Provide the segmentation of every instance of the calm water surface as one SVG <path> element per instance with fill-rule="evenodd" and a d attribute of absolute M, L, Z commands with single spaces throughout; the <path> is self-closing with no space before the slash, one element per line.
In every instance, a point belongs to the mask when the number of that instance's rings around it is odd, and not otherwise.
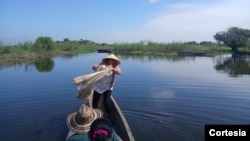
<path fill-rule="evenodd" d="M 211 57 L 186 57 L 148 56 L 144 57 L 138 56 L 130 56 L 118 55 L 122 61 L 121 67 L 123 70 L 123 74 L 117 77 L 113 95 L 123 111 L 127 119 L 134 136 L 137 141 L 150 141 L 155 140 L 164 141 L 168 140 L 173 141 L 204 141 L 204 124 L 250 124 L 250 58 L 234 57 L 230 55 Z M 90 67 L 95 63 L 99 62 L 106 54 L 91 53 L 89 54 L 84 54 L 73 57 L 61 57 L 50 59 L 41 60 L 33 64 L 22 64 L 10 66 L 0 65 L 0 140 L 5 141 L 19 140 L 22 141 L 42 141 L 46 140 L 61 141 L 65 140 L 68 130 L 65 122 L 67 115 L 77 110 L 83 101 L 75 99 L 77 90 L 73 83 L 73 78 L 79 75 L 85 74 L 93 72 Z"/>

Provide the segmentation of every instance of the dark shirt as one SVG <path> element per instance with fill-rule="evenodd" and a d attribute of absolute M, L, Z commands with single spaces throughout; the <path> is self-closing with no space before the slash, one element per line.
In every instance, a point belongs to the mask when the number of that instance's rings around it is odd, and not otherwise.
<path fill-rule="evenodd" d="M 85 134 L 75 134 L 66 139 L 66 141 L 90 141 L 89 137 L 88 139 L 88 134 L 87 133 Z M 114 141 L 119 141 L 120 139 L 120 138 L 117 133 L 113 130 L 113 133 Z"/>

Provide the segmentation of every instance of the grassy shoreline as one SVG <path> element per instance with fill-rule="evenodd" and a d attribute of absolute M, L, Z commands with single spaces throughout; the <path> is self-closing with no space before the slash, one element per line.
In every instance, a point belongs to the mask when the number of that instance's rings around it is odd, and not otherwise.
<path fill-rule="evenodd" d="M 179 51 L 180 52 L 203 53 L 213 55 L 220 54 L 231 53 L 231 48 L 224 46 L 219 46 L 213 43 L 201 44 L 191 42 L 185 43 L 167 43 L 169 44 L 151 42 L 145 43 L 141 42 L 135 43 L 131 43 L 109 44 L 99 44 L 92 42 L 69 41 L 71 42 L 59 42 L 53 43 L 53 47 L 50 51 L 44 50 L 37 50 L 37 48 L 34 44 L 30 43 L 26 43 L 12 46 L 4 46 L 0 47 L 0 64 L 10 64 L 24 62 L 32 62 L 37 60 L 41 58 L 48 58 L 59 56 L 71 56 L 83 53 L 87 53 L 94 52 L 99 49 L 105 49 L 110 50 L 114 53 L 121 54 L 159 54 L 178 55 Z"/>

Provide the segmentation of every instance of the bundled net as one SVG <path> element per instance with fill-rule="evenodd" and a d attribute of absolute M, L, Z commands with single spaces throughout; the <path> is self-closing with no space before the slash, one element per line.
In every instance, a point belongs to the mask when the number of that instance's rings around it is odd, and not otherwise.
<path fill-rule="evenodd" d="M 99 81 L 101 79 L 112 70 L 112 66 L 104 67 L 102 66 L 98 68 L 97 72 L 96 72 L 89 74 L 82 75 L 74 78 L 74 83 L 77 87 L 78 91 L 79 91 L 76 97 L 78 99 L 85 99 L 89 96 L 90 96 L 93 91 L 93 87 L 97 81 Z"/>

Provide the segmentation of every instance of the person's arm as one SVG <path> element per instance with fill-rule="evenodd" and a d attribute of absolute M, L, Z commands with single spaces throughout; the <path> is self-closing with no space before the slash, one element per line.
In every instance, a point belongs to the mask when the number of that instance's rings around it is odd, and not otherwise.
<path fill-rule="evenodd" d="M 103 64 L 103 62 L 101 62 L 92 66 L 92 69 L 96 71 L 99 66 Z"/>
<path fill-rule="evenodd" d="M 123 74 L 122 73 L 122 71 L 120 67 L 119 66 L 115 66 L 117 67 L 113 68 L 113 72 L 119 75 Z"/>

